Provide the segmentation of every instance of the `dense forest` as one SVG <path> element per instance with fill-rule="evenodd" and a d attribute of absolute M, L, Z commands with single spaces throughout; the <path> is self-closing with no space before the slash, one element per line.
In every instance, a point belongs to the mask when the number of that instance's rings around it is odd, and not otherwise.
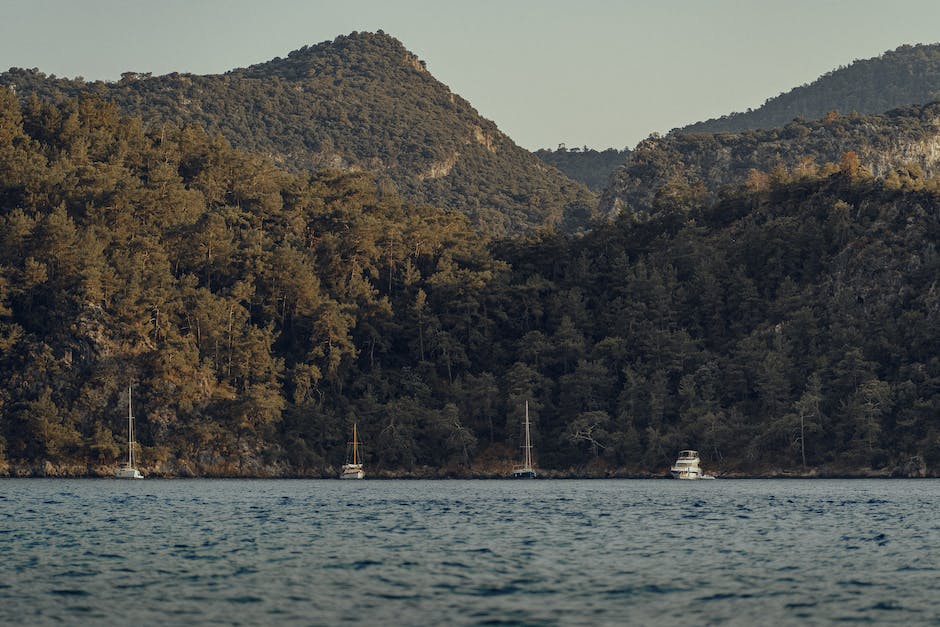
<path fill-rule="evenodd" d="M 556 150 L 544 149 L 537 150 L 534 154 L 544 162 L 558 169 L 570 178 L 583 184 L 593 191 L 599 193 L 606 188 L 610 174 L 627 160 L 630 154 L 629 149 L 617 150 L 610 148 L 600 151 L 586 147 L 569 149 L 561 144 Z"/>
<path fill-rule="evenodd" d="M 220 134 L 237 148 L 269 156 L 279 168 L 297 174 L 320 170 L 368 171 L 376 176 L 381 193 L 392 193 L 412 202 L 456 209 L 468 216 L 476 229 L 490 235 L 530 233 L 554 224 L 573 231 L 583 228 L 596 206 L 596 195 L 516 145 L 490 121 L 482 118 L 472 106 L 431 75 L 424 63 L 391 36 L 379 33 L 355 33 L 291 52 L 287 57 L 217 75 L 170 74 L 163 77 L 127 71 L 117 83 L 55 78 L 39 71 L 14 68 L 0 75 L 0 86 L 12 87 L 22 99 L 34 94 L 44 100 L 59 101 L 89 94 L 115 103 L 123 113 L 142 118 L 148 130 L 170 123 L 178 127 L 199 126 L 211 135 Z"/>
<path fill-rule="evenodd" d="M 128 386 L 133 386 L 143 469 L 150 475 L 334 476 L 356 421 L 370 475 L 481 476 L 504 473 L 517 457 L 523 404 L 529 401 L 539 466 L 549 475 L 662 475 L 680 448 L 700 448 L 706 469 L 722 474 L 940 474 L 940 293 L 935 282 L 940 266 L 940 182 L 911 167 L 873 176 L 850 151 L 833 164 L 760 172 L 713 198 L 677 191 L 650 213 L 627 212 L 576 237 L 559 231 L 487 242 L 462 213 L 402 199 L 368 172 L 285 172 L 272 158 L 234 149 L 223 136 L 192 125 L 148 125 L 98 98 L 20 101 L 9 88 L 0 90 L 0 468 L 10 474 L 104 474 L 121 459 Z"/>
<path fill-rule="evenodd" d="M 724 187 L 743 185 L 754 172 L 771 172 L 775 169 L 814 172 L 823 164 L 837 162 L 845 152 L 853 152 L 864 166 L 882 178 L 899 169 L 912 169 L 929 175 L 940 171 L 940 103 L 899 108 L 877 115 L 830 113 L 815 121 L 794 121 L 781 128 L 734 133 L 673 133 L 664 137 L 652 136 L 635 147 L 624 164 L 613 173 L 600 201 L 601 212 L 606 215 L 615 215 L 624 211 L 649 212 L 678 198 L 696 196 L 703 202 L 712 202 L 719 197 Z"/>
<path fill-rule="evenodd" d="M 807 85 L 800 86 L 766 101 L 761 107 L 741 113 L 735 113 L 683 127 L 682 132 L 738 132 L 757 129 L 771 129 L 784 126 L 797 118 L 814 119 L 822 118 L 829 112 L 873 114 L 913 104 L 925 104 L 940 100 L 940 44 L 925 45 L 905 45 L 875 58 L 855 61 L 849 65 L 829 72 Z"/>

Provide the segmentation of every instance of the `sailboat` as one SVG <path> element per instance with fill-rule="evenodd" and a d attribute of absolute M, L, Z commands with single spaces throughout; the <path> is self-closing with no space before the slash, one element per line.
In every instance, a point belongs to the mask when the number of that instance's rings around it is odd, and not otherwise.
<path fill-rule="evenodd" d="M 143 479 L 142 475 L 136 467 L 134 457 L 135 444 L 134 419 L 132 412 L 131 387 L 129 385 L 128 392 L 128 458 L 124 467 L 119 469 L 115 472 L 115 477 L 121 479 Z"/>
<path fill-rule="evenodd" d="M 511 478 L 537 478 L 537 473 L 532 464 L 532 448 L 530 434 L 530 426 L 528 406 L 528 400 L 525 403 L 525 415 L 524 430 L 525 432 L 524 443 L 522 447 L 523 451 L 524 461 L 523 465 L 514 467 L 511 474 Z"/>
<path fill-rule="evenodd" d="M 359 461 L 358 450 L 357 426 L 354 422 L 352 450 L 352 463 L 348 463 L 343 465 L 340 479 L 364 479 L 363 464 Z"/>

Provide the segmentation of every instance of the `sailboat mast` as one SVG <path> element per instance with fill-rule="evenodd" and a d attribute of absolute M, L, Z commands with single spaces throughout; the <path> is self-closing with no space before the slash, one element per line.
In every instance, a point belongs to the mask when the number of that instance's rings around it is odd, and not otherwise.
<path fill-rule="evenodd" d="M 528 402 L 526 399 L 525 404 L 525 444 L 524 448 L 525 452 L 525 468 L 531 468 L 531 454 L 530 431 Z"/>
<path fill-rule="evenodd" d="M 132 387 L 129 385 L 128 392 L 128 466 L 132 468 L 134 464 L 133 460 L 134 438 L 133 418 L 132 411 Z"/>
<path fill-rule="evenodd" d="M 354 424 L 354 430 L 353 453 L 353 465 L 358 464 L 357 447 L 357 427 L 355 422 Z"/>

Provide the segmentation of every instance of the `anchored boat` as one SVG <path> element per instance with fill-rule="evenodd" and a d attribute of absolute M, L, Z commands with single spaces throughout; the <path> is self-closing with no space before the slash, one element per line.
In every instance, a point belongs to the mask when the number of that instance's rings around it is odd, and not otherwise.
<path fill-rule="evenodd" d="M 340 479 L 364 479 L 363 464 L 359 461 L 358 451 L 357 426 L 354 422 L 352 449 L 352 462 L 343 465 Z"/>
<path fill-rule="evenodd" d="M 714 479 L 714 476 L 707 475 L 701 470 L 699 453 L 694 450 L 684 450 L 679 452 L 679 456 L 670 471 L 671 476 L 676 479 L 690 480 L 707 479 Z"/>
<path fill-rule="evenodd" d="M 532 448 L 530 436 L 530 427 L 528 407 L 528 403 L 526 400 L 525 405 L 524 442 L 522 447 L 524 460 L 523 465 L 514 467 L 511 474 L 511 478 L 537 478 L 537 473 L 533 466 L 532 459 Z"/>
<path fill-rule="evenodd" d="M 136 467 L 134 457 L 135 445 L 134 418 L 132 412 L 131 387 L 129 385 L 128 392 L 128 458 L 124 467 L 119 469 L 115 472 L 115 477 L 121 479 L 143 479 L 142 475 Z"/>

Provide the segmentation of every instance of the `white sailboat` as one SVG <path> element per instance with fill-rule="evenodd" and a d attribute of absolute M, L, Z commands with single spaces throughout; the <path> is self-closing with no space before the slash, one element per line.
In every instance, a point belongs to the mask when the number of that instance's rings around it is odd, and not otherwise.
<path fill-rule="evenodd" d="M 117 470 L 114 477 L 121 479 L 143 479 L 142 475 L 136 467 L 134 458 L 135 444 L 134 418 L 132 413 L 131 386 L 128 389 L 128 458 L 124 467 Z"/>
<path fill-rule="evenodd" d="M 523 465 L 514 467 L 511 474 L 511 478 L 537 478 L 537 473 L 533 466 L 532 459 L 532 448 L 530 434 L 530 427 L 528 405 L 528 401 L 525 402 L 524 443 L 522 447 L 524 461 Z"/>
<path fill-rule="evenodd" d="M 363 464 L 359 461 L 358 451 L 357 426 L 354 422 L 352 450 L 352 462 L 343 465 L 340 479 L 364 479 Z"/>

